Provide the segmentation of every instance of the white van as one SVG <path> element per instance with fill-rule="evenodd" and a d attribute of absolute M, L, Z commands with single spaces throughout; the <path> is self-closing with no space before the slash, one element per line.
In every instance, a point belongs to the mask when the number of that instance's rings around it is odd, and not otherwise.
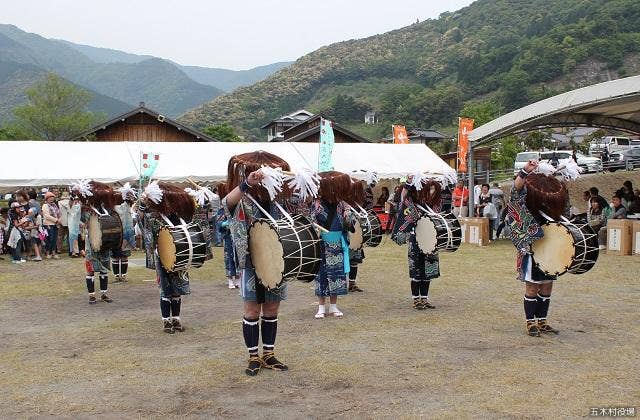
<path fill-rule="evenodd" d="M 635 140 L 631 140 L 627 137 L 611 136 L 606 136 L 599 139 L 595 140 L 590 143 L 589 150 L 589 154 L 592 156 L 599 157 L 605 148 L 609 154 L 613 152 L 629 149 L 636 146 L 640 145 L 640 141 Z"/>
<path fill-rule="evenodd" d="M 517 175 L 520 169 L 524 168 L 525 164 L 530 160 L 536 160 L 536 161 L 540 159 L 540 152 L 536 151 L 529 151 L 527 152 L 521 152 L 517 154 L 514 164 L 514 175 Z"/>

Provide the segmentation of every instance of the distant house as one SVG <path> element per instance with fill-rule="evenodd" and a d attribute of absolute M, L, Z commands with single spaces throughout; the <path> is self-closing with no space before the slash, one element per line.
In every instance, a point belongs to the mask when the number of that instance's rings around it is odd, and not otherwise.
<path fill-rule="evenodd" d="M 282 116 L 269 122 L 260 128 L 267 131 L 267 141 L 283 141 L 283 133 L 290 128 L 310 118 L 314 115 L 308 111 L 301 109 L 290 114 Z"/>
<path fill-rule="evenodd" d="M 145 107 L 142 101 L 137 108 L 94 127 L 72 140 L 87 140 L 94 136 L 96 141 L 141 141 L 164 142 L 195 142 L 218 141 L 203 133 L 172 120 L 157 112 Z"/>
<path fill-rule="evenodd" d="M 270 141 L 299 142 L 313 142 L 318 143 L 320 136 L 320 118 L 326 118 L 318 114 L 286 130 L 281 137 L 275 138 Z M 335 143 L 370 143 L 371 141 L 345 128 L 334 122 L 333 127 Z"/>
<path fill-rule="evenodd" d="M 365 124 L 376 124 L 377 122 L 376 115 L 375 111 L 370 111 L 366 112 L 364 119 Z"/>
<path fill-rule="evenodd" d="M 474 161 L 475 183 L 487 183 L 489 178 L 488 175 L 491 169 L 491 145 L 486 147 L 482 147 L 474 148 Z M 444 154 L 440 154 L 440 158 L 453 168 L 457 170 L 457 151 Z"/>

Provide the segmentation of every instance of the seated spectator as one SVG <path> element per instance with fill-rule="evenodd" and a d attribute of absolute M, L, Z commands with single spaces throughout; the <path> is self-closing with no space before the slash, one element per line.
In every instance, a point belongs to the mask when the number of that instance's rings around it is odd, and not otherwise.
<path fill-rule="evenodd" d="M 627 214 L 639 214 L 640 212 L 640 190 L 636 189 L 634 192 L 634 197 L 627 210 Z"/>
<path fill-rule="evenodd" d="M 614 195 L 612 199 L 612 205 L 611 212 L 608 219 L 625 219 L 627 214 L 626 209 L 622 204 L 622 200 L 620 196 Z M 605 249 L 607 241 L 607 233 L 606 222 L 605 225 L 600 228 L 598 232 L 598 237 L 599 245 L 601 249 Z"/>
<path fill-rule="evenodd" d="M 389 191 L 387 187 L 382 187 L 381 190 L 381 194 L 378 198 L 376 202 L 376 206 L 380 207 L 384 207 L 385 204 L 389 198 Z"/>
<path fill-rule="evenodd" d="M 622 204 L 626 208 L 628 208 L 630 204 L 634 201 L 635 196 L 632 183 L 629 179 L 623 183 L 623 187 L 616 191 L 615 195 L 621 198 Z"/>

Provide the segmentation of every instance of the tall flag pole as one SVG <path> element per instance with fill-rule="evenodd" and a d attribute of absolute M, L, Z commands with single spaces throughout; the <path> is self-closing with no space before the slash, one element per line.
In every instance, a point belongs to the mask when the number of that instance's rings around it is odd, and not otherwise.
<path fill-rule="evenodd" d="M 332 154 L 335 141 L 334 134 L 332 126 L 332 122 L 321 117 L 320 124 L 320 130 L 318 172 L 330 171 L 334 169 Z"/>
<path fill-rule="evenodd" d="M 459 117 L 458 144 L 457 156 L 458 158 L 458 172 L 466 172 L 468 168 L 468 163 L 469 143 L 468 134 L 473 130 L 474 120 L 469 118 L 465 118 Z"/>
<path fill-rule="evenodd" d="M 401 125 L 392 125 L 393 139 L 394 144 L 409 144 L 409 140 L 405 126 Z"/>

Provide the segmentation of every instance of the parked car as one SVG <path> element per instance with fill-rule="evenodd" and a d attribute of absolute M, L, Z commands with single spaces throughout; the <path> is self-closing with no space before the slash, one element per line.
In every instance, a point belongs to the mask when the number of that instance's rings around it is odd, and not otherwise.
<path fill-rule="evenodd" d="M 540 156 L 540 152 L 534 151 L 529 151 L 527 152 L 521 152 L 517 154 L 514 164 L 514 175 L 517 175 L 518 173 L 525 165 L 529 160 L 539 160 Z"/>
<path fill-rule="evenodd" d="M 599 157 L 605 148 L 609 154 L 613 153 L 617 151 L 629 149 L 636 146 L 640 146 L 640 140 L 632 140 L 627 137 L 613 136 L 606 136 L 590 142 L 589 151 L 589 155 L 592 156 Z"/>
<path fill-rule="evenodd" d="M 632 170 L 636 168 L 640 168 L 640 147 L 635 147 L 630 149 L 624 150 L 617 152 L 611 154 L 609 160 L 606 164 L 606 168 L 613 172 L 619 169 L 623 169 Z"/>
<path fill-rule="evenodd" d="M 579 152 L 576 152 L 577 164 L 582 168 L 585 173 L 602 171 L 602 161 L 597 157 L 587 156 Z M 558 160 L 568 159 L 572 158 L 573 150 L 555 150 L 557 151 L 540 152 L 540 160 L 551 163 L 554 154 Z"/>

